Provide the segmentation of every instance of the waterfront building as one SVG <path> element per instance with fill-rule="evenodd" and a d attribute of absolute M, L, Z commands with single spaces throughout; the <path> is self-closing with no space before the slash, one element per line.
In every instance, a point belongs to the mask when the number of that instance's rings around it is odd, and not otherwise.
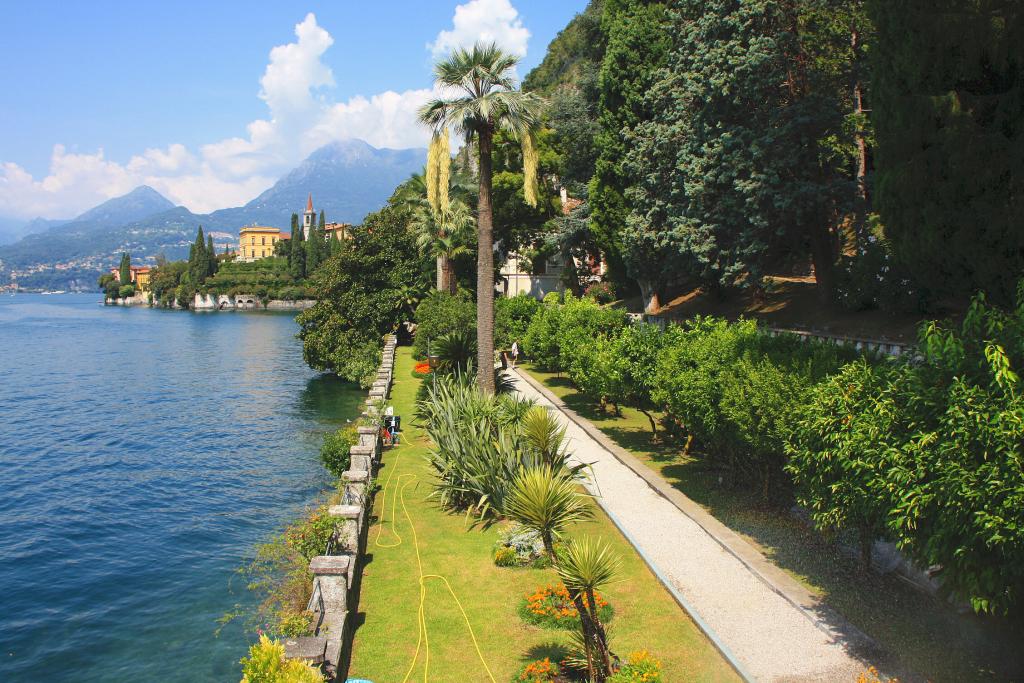
<path fill-rule="evenodd" d="M 130 284 L 135 285 L 138 292 L 148 292 L 150 289 L 151 267 L 147 266 L 130 266 Z M 110 274 L 115 278 L 120 279 L 120 270 L 117 266 L 110 269 Z"/>
<path fill-rule="evenodd" d="M 325 223 L 325 234 L 328 239 L 332 238 L 340 240 L 349 239 L 351 236 L 351 224 L 347 223 Z"/>
<path fill-rule="evenodd" d="M 279 228 L 264 226 L 252 225 L 241 228 L 239 236 L 239 249 L 238 260 L 242 262 L 250 262 L 271 256 L 273 256 L 275 244 L 280 240 L 289 238 L 290 234 L 281 232 Z"/>

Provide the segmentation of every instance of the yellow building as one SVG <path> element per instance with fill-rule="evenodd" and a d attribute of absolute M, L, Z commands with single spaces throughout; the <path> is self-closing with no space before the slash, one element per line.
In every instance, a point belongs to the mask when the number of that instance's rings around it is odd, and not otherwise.
<path fill-rule="evenodd" d="M 351 236 L 351 224 L 347 223 L 326 223 L 324 229 L 326 237 L 340 240 L 349 239 Z"/>
<path fill-rule="evenodd" d="M 249 262 L 274 255 L 274 244 L 284 238 L 279 228 L 252 225 L 241 228 L 240 233 L 238 261 Z"/>
<path fill-rule="evenodd" d="M 147 266 L 138 268 L 132 267 L 133 275 L 133 279 L 137 289 L 136 290 L 147 294 L 150 290 L 151 269 Z"/>

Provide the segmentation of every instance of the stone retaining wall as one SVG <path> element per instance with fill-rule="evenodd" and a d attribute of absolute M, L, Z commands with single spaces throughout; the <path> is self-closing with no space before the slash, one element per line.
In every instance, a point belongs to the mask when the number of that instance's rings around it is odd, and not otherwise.
<path fill-rule="evenodd" d="M 312 558 L 309 567 L 314 577 L 309 609 L 316 617 L 317 628 L 313 636 L 285 639 L 284 644 L 287 657 L 306 660 L 314 664 L 322 664 L 329 681 L 345 672 L 338 670 L 344 665 L 345 653 L 350 646 L 352 625 L 348 617 L 356 612 L 359 582 L 372 507 L 373 480 L 380 462 L 382 447 L 379 428 L 370 426 L 358 427 L 358 441 L 351 449 L 351 465 L 342 477 L 341 503 L 330 507 L 328 512 L 336 521 L 335 533 L 324 555 Z M 382 361 L 366 402 L 364 415 L 377 419 L 392 386 L 396 338 L 388 335 L 383 346 Z"/>

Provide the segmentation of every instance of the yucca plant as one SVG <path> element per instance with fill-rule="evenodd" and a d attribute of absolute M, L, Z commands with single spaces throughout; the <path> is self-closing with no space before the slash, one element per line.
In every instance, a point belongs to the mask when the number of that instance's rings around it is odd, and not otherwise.
<path fill-rule="evenodd" d="M 612 658 L 608 643 L 607 634 L 598 614 L 595 593 L 613 581 L 621 565 L 621 560 L 604 541 L 587 538 L 582 540 L 574 539 L 568 543 L 559 555 L 556 570 L 567 589 L 580 616 L 581 627 L 587 660 L 588 677 L 592 680 L 602 683 L 611 675 Z"/>
<path fill-rule="evenodd" d="M 546 463 L 525 468 L 516 475 L 504 501 L 504 512 L 507 517 L 541 534 L 546 552 L 556 562 L 554 543 L 571 524 L 591 518 L 594 514 L 586 495 L 579 492 L 577 482 L 572 471 Z"/>
<path fill-rule="evenodd" d="M 522 430 L 525 441 L 542 463 L 555 467 L 563 466 L 569 457 L 565 448 L 566 434 L 566 428 L 545 408 L 538 406 L 531 409 L 525 416 L 522 422 Z"/>

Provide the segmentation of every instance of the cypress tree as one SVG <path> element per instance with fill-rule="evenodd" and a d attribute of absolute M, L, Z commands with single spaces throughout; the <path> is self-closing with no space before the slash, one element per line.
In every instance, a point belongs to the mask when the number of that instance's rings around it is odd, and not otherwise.
<path fill-rule="evenodd" d="M 216 256 L 214 241 L 212 235 L 207 235 L 207 242 L 206 253 L 208 261 L 208 268 L 207 275 L 212 276 L 217 272 L 218 262 Z"/>
<path fill-rule="evenodd" d="M 122 253 L 119 268 L 119 281 L 122 286 L 127 285 L 131 283 L 130 256 L 127 252 Z"/>
<path fill-rule="evenodd" d="M 897 259 L 931 297 L 963 296 L 979 288 L 1001 303 L 1011 303 L 1015 286 L 1024 269 L 1024 90 L 1024 5 L 1000 0 L 935 0 L 929 4 L 872 0 L 867 5 L 877 31 L 877 45 L 870 49 L 873 84 L 872 108 L 876 134 L 875 204 Z"/>
<path fill-rule="evenodd" d="M 209 265 L 210 256 L 207 252 L 207 244 L 201 224 L 198 229 L 196 239 L 190 251 L 189 270 L 192 284 L 199 286 L 204 281 L 209 273 L 210 263 Z"/>
<path fill-rule="evenodd" d="M 331 252 L 330 245 L 327 241 L 325 214 L 323 209 L 320 211 L 318 224 L 319 240 L 318 244 L 320 252 L 320 255 L 318 261 L 321 263 L 329 257 Z"/>
<path fill-rule="evenodd" d="M 310 227 L 310 231 L 309 238 L 306 244 L 306 259 L 305 268 L 307 276 L 312 274 L 320 264 L 322 255 L 322 251 L 324 242 L 322 238 L 323 231 L 318 226 L 315 221 Z"/>
<path fill-rule="evenodd" d="M 306 275 L 306 253 L 303 230 L 299 225 L 298 215 L 293 213 L 291 221 L 292 231 L 291 240 L 291 257 L 289 262 L 290 272 L 293 278 L 297 281 L 304 279 Z"/>

